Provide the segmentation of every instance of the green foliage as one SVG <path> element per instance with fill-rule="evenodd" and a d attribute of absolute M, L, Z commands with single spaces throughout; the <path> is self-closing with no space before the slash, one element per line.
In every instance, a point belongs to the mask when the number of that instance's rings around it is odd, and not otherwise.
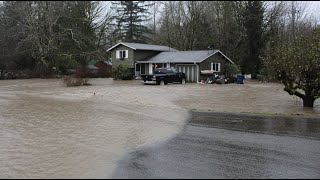
<path fill-rule="evenodd" d="M 113 78 L 116 80 L 121 80 L 119 79 L 125 80 L 129 80 L 133 78 L 132 76 L 131 69 L 127 66 L 124 64 L 120 64 L 119 66 L 114 69 L 113 70 Z"/>
<path fill-rule="evenodd" d="M 270 55 L 265 62 L 267 66 L 274 77 L 276 79 L 283 83 L 285 87 L 284 90 L 288 92 L 291 95 L 295 95 L 303 99 L 304 106 L 312 107 L 315 100 L 320 97 L 320 31 L 319 27 L 310 33 L 306 32 L 288 41 L 281 42 L 275 43 Z M 304 93 L 300 92 L 303 91 Z"/>
<path fill-rule="evenodd" d="M 114 33 L 115 36 L 119 39 L 123 40 L 127 42 L 132 42 L 145 43 L 148 38 L 145 35 L 146 33 L 149 34 L 153 31 L 149 30 L 147 26 L 143 25 L 143 22 L 149 21 L 150 20 L 149 16 L 148 7 L 152 5 L 150 4 L 145 4 L 148 2 L 144 1 L 115 1 L 117 2 L 113 2 L 113 6 L 116 8 L 117 12 L 117 16 L 115 16 L 116 20 L 116 29 Z"/>
<path fill-rule="evenodd" d="M 28 69 L 41 70 L 35 74 L 50 73 L 45 71 L 51 70 L 54 66 L 59 71 L 64 71 L 68 68 L 74 68 L 79 65 L 85 66 L 90 59 L 103 60 L 107 57 L 106 46 L 107 40 L 105 34 L 108 30 L 110 23 L 110 17 L 107 12 L 105 17 L 101 17 L 102 6 L 100 2 L 94 1 L 10 1 L 1 3 L 0 8 L 0 49 L 2 50 L 0 54 L 0 70 Z"/>
<path fill-rule="evenodd" d="M 226 74 L 228 74 L 230 76 L 236 75 L 241 73 L 241 70 L 239 66 L 235 64 L 234 64 L 229 63 L 225 65 L 226 70 Z"/>
<path fill-rule="evenodd" d="M 260 70 L 259 74 L 257 74 L 257 78 L 259 81 L 268 82 L 271 80 L 272 80 L 272 78 L 270 74 L 268 69 L 265 67 L 261 69 Z"/>
<path fill-rule="evenodd" d="M 252 74 L 252 78 L 256 79 L 256 77 L 261 67 L 261 60 L 262 50 L 265 46 L 263 27 L 264 25 L 263 21 L 264 15 L 263 2 L 261 1 L 246 1 L 245 4 L 245 8 L 243 14 L 244 25 L 246 34 L 247 51 L 246 58 L 242 60 L 241 67 L 244 73 L 250 73 Z"/>

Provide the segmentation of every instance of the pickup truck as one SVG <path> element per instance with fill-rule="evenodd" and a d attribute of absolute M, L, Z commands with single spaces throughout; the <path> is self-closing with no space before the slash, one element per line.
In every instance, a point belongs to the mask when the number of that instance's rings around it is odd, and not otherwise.
<path fill-rule="evenodd" d="M 154 71 L 152 75 L 141 75 L 142 81 L 142 83 L 147 84 L 153 84 L 164 85 L 168 83 L 173 83 L 178 82 L 184 84 L 186 83 L 186 77 L 185 73 L 175 71 L 177 70 L 173 68 L 155 68 Z"/>

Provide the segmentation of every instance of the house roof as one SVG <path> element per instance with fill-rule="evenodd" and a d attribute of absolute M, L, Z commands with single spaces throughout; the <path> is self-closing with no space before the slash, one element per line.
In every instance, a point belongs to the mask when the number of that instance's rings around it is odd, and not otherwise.
<path fill-rule="evenodd" d="M 117 44 L 108 49 L 107 51 L 109 51 L 120 45 L 123 45 L 128 47 L 134 50 L 143 50 L 160 51 L 178 51 L 175 49 L 167 46 L 153 45 L 148 44 L 132 43 L 125 42 L 121 42 Z"/>
<path fill-rule="evenodd" d="M 219 53 L 223 56 L 233 64 L 234 64 L 231 60 L 220 51 L 218 50 L 201 50 L 197 51 L 187 51 L 167 52 L 162 52 L 144 61 L 136 61 L 139 63 L 199 63 L 205 60 L 213 55 L 217 53 Z"/>
<path fill-rule="evenodd" d="M 90 65 L 85 66 L 89 69 L 94 70 L 98 70 L 100 68 L 95 67 L 97 66 L 91 65 Z"/>
<path fill-rule="evenodd" d="M 102 61 L 105 63 L 109 65 L 112 65 L 112 62 L 110 61 Z"/>

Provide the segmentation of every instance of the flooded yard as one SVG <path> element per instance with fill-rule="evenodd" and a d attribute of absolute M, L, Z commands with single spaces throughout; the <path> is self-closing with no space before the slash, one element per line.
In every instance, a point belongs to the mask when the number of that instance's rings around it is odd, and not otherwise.
<path fill-rule="evenodd" d="M 219 85 L 185 84 L 170 84 L 165 86 L 141 85 L 139 81 L 114 81 L 110 79 L 91 79 L 92 86 L 74 87 L 65 87 L 60 79 L 32 79 L 30 80 L 18 80 L 0 81 L 0 178 L 110 178 L 118 161 L 127 153 L 141 147 L 146 147 L 164 141 L 177 134 L 184 128 L 184 124 L 190 116 L 187 110 L 202 111 L 239 112 L 295 114 L 302 114 L 310 116 L 320 116 L 320 101 L 316 100 L 314 110 L 303 108 L 301 100 L 287 94 L 281 85 L 269 83 L 265 84 L 254 83 Z"/>

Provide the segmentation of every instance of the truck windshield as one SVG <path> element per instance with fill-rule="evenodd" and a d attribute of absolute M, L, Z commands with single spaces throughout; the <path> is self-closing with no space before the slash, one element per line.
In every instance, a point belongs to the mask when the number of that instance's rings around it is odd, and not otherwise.
<path fill-rule="evenodd" d="M 154 74 L 167 74 L 167 70 L 165 69 L 154 69 Z"/>

